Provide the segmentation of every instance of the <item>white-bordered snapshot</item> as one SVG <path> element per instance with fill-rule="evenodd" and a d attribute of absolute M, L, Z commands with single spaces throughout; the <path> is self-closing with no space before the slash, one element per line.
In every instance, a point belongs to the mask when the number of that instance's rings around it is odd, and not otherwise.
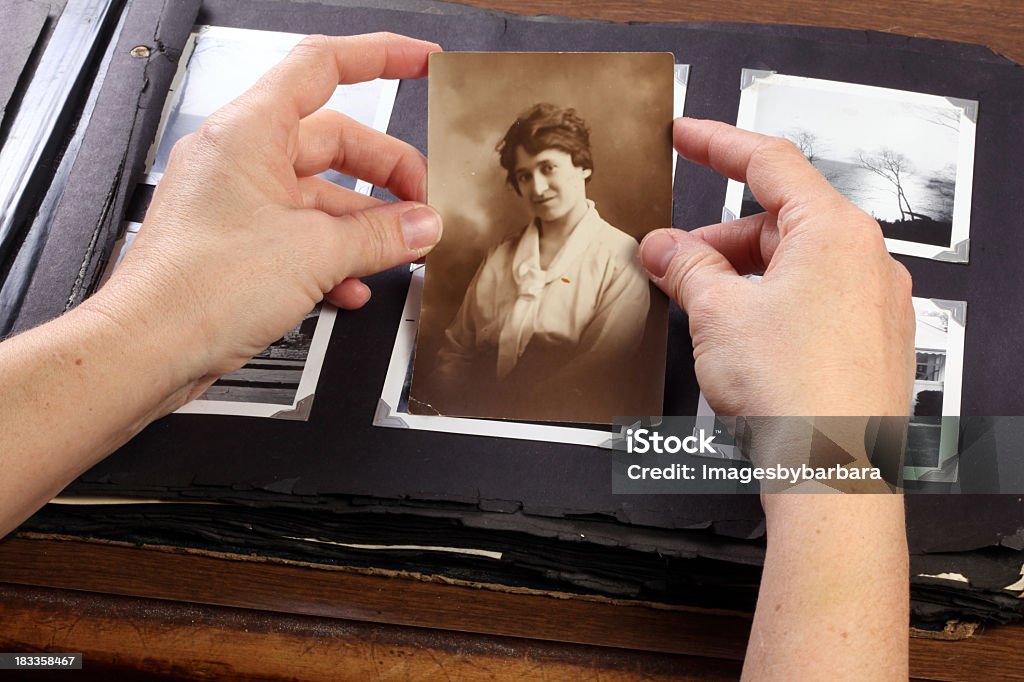
<path fill-rule="evenodd" d="M 295 327 L 240 369 L 221 377 L 197 399 L 180 408 L 177 413 L 240 415 L 304 420 L 308 417 L 333 324 L 336 316 L 336 308 L 328 305 L 318 305 Z M 120 264 L 143 226 L 136 222 L 126 222 L 123 237 L 115 243 L 112 253 L 117 255 L 111 258 L 100 280 L 101 287 Z"/>
<path fill-rule="evenodd" d="M 915 344 L 916 368 L 912 401 L 907 412 L 910 416 L 904 462 L 904 481 L 956 482 L 958 470 L 958 446 L 967 302 L 916 298 L 912 299 L 916 318 Z M 717 424 L 714 412 L 701 391 L 698 402 L 695 429 L 717 434 L 723 443 L 715 443 L 716 456 L 725 459 L 745 459 L 729 440 L 721 425 Z"/>
<path fill-rule="evenodd" d="M 843 195 L 880 222 L 889 252 L 952 262 L 968 263 L 971 202 L 978 102 L 970 100 L 744 69 L 737 127 L 789 139 Z M 729 181 L 723 219 L 754 214 L 763 210 L 743 183 Z"/>
<path fill-rule="evenodd" d="M 146 183 L 155 185 L 165 169 L 171 149 L 180 138 L 198 129 L 206 117 L 243 93 L 271 68 L 281 61 L 304 36 L 299 34 L 209 26 L 200 26 L 195 29 L 187 41 L 166 100 L 155 143 L 148 157 Z M 368 127 L 385 132 L 391 117 L 399 83 L 395 80 L 376 79 L 368 82 L 339 86 L 324 107 L 341 113 Z M 369 195 L 372 186 L 332 170 L 324 173 L 322 177 L 349 189 Z"/>
<path fill-rule="evenodd" d="M 686 64 L 674 64 L 674 70 L 673 93 L 673 120 L 683 116 L 684 114 L 686 94 L 687 87 L 690 69 L 690 65 Z M 672 170 L 673 188 L 674 186 L 675 176 L 679 161 L 679 155 L 673 146 L 672 155 Z"/>
<path fill-rule="evenodd" d="M 264 73 L 280 61 L 304 36 L 296 34 L 206 26 L 195 28 L 186 45 L 166 102 L 143 182 L 154 186 L 160 181 L 174 142 L 197 129 L 207 116 L 248 89 Z M 309 416 L 328 343 L 336 316 L 336 308 L 324 303 L 311 310 L 298 325 L 240 369 L 220 378 L 202 396 L 177 410 L 181 413 L 236 415 L 304 420 Z M 339 86 L 325 107 L 342 113 L 360 123 L 381 132 L 387 131 L 397 92 L 399 81 L 379 79 L 365 83 Z M 369 195 L 373 186 L 329 170 L 320 176 L 344 187 Z M 109 277 L 138 232 L 139 224 L 129 222 L 123 238 L 115 247 L 116 256 L 104 277 Z"/>
<path fill-rule="evenodd" d="M 966 303 L 961 301 L 913 298 L 917 322 L 915 338 L 916 367 L 912 406 L 905 456 L 904 480 L 943 482 L 956 482 L 958 471 L 959 416 L 961 409 L 961 401 L 966 313 Z"/>
<path fill-rule="evenodd" d="M 385 382 L 374 418 L 375 426 L 406 428 L 464 434 L 609 447 L 611 443 L 609 429 L 586 426 L 565 426 L 443 416 L 410 414 L 408 408 L 408 396 L 414 361 L 425 266 L 413 266 L 407 298 L 393 349 Z M 684 112 L 689 66 L 676 64 L 674 70 L 673 117 L 681 116 Z M 673 172 L 676 164 L 673 156 Z"/>

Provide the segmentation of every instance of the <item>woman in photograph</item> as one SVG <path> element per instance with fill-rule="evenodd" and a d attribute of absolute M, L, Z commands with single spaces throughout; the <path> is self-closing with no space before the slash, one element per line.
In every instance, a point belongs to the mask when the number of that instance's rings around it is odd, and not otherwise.
<path fill-rule="evenodd" d="M 649 283 L 637 259 L 638 241 L 603 220 L 594 202 L 587 197 L 587 185 L 594 171 L 589 129 L 573 109 L 541 102 L 526 110 L 512 124 L 496 148 L 509 186 L 523 199 L 533 218 L 513 237 L 500 243 L 488 253 L 469 285 L 456 316 L 447 329 L 432 382 L 438 396 L 444 396 L 442 412 L 454 414 L 470 406 L 476 415 L 492 410 L 496 416 L 542 420 L 550 410 L 566 415 L 566 404 L 579 406 L 574 412 L 578 421 L 606 421 L 624 411 L 630 391 L 616 384 L 616 376 L 628 383 L 630 359 L 643 340 L 650 301 Z"/>

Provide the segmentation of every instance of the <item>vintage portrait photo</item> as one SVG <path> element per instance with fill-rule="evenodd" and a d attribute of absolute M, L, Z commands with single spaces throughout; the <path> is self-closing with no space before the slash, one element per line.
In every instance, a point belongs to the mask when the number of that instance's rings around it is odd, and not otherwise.
<path fill-rule="evenodd" d="M 428 201 L 442 213 L 445 236 L 428 258 L 409 405 L 412 414 L 608 425 L 616 415 L 660 414 L 663 401 L 667 300 L 650 284 L 638 261 L 638 245 L 646 231 L 671 223 L 673 56 L 666 53 L 453 53 L 431 55 L 428 118 Z"/>
<path fill-rule="evenodd" d="M 967 262 L 977 107 L 977 102 L 904 91 L 749 70 L 744 70 L 737 127 L 789 139 L 838 191 L 879 222 L 890 252 L 954 262 Z M 731 180 L 727 192 L 725 217 L 738 217 L 761 212 L 761 207 L 745 185 Z"/>
<path fill-rule="evenodd" d="M 550 423 L 533 423 L 491 419 L 439 416 L 435 414 L 412 414 L 409 410 L 409 394 L 421 306 L 425 265 L 416 263 L 410 267 L 411 274 L 409 286 L 385 380 L 374 416 L 374 426 L 413 429 L 517 439 L 574 444 L 608 448 L 612 443 L 606 425 L 565 425 Z M 684 114 L 689 65 L 676 63 L 674 70 L 673 119 Z"/>

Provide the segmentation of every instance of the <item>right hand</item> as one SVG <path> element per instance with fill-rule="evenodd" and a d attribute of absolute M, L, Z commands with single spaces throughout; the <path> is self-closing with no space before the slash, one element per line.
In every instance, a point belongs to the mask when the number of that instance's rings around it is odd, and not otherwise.
<path fill-rule="evenodd" d="M 641 259 L 653 281 L 688 313 L 698 381 L 711 407 L 720 415 L 771 416 L 907 415 L 910 408 L 914 366 L 915 315 L 911 302 L 911 277 L 905 268 L 889 256 L 878 223 L 838 193 L 789 141 L 740 130 L 723 123 L 682 118 L 673 123 L 674 145 L 682 156 L 747 185 L 767 212 L 693 230 L 665 229 L 649 233 L 641 245 Z M 760 283 L 740 276 L 764 271 Z"/>

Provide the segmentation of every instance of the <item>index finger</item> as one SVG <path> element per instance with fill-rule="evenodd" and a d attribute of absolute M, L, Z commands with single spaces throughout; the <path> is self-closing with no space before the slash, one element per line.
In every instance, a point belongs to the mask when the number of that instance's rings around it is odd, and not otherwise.
<path fill-rule="evenodd" d="M 745 130 L 717 121 L 681 118 L 674 121 L 673 138 L 675 148 L 687 159 L 708 167 L 727 177 L 747 184 L 757 200 L 768 212 L 778 216 L 784 209 L 809 203 L 820 203 L 822 209 L 830 208 L 836 201 L 846 201 L 800 152 L 794 144 L 782 138 L 768 136 Z"/>
<path fill-rule="evenodd" d="M 429 54 L 442 50 L 437 44 L 390 33 L 376 33 L 354 36 L 334 36 L 310 35 L 296 45 L 285 59 L 265 74 L 246 95 L 257 107 L 267 108 L 279 113 L 283 109 L 297 119 L 301 119 L 319 109 L 329 100 L 338 85 L 362 82 L 376 78 L 395 79 L 422 78 L 426 73 Z"/>

